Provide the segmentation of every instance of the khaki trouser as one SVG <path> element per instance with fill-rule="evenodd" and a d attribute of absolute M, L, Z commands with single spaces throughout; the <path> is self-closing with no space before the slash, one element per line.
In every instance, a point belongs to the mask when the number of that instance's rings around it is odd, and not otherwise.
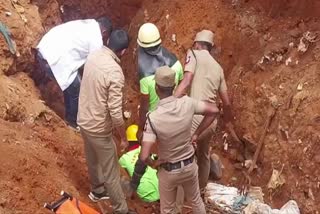
<path fill-rule="evenodd" d="M 160 199 L 160 204 L 161 214 L 172 214 L 176 213 L 176 199 L 178 188 L 178 186 L 181 186 L 185 192 L 186 200 L 191 203 L 194 214 L 204 214 L 206 213 L 204 204 L 200 195 L 198 179 L 198 167 L 194 160 L 194 162 L 186 166 L 182 166 L 182 168 L 175 170 L 169 172 L 162 168 L 158 172 L 159 183 Z"/>
<path fill-rule="evenodd" d="M 209 178 L 210 172 L 210 153 L 209 155 L 210 142 L 214 133 L 216 129 L 217 123 L 217 119 L 199 136 L 198 140 L 196 154 L 197 158 L 198 172 L 198 179 L 200 190 L 203 190 L 206 186 Z M 180 190 L 178 191 L 176 209 L 181 212 L 184 202 L 185 198 L 186 199 L 185 195 L 183 191 Z M 196 130 L 193 126 L 192 133 Z"/>
<path fill-rule="evenodd" d="M 199 178 L 199 185 L 201 190 L 205 188 L 207 184 L 209 178 L 210 172 L 210 156 L 209 152 L 210 146 L 210 142 L 215 131 L 216 127 L 216 123 L 214 121 L 213 124 L 209 127 L 200 135 L 198 139 L 196 153 L 197 159 L 197 163 L 199 167 L 199 172 L 198 170 Z"/>
<path fill-rule="evenodd" d="M 102 193 L 106 189 L 110 197 L 111 203 L 113 207 L 114 213 L 119 214 L 126 214 L 128 210 L 127 204 L 125 200 L 125 197 L 121 188 L 120 179 L 120 174 L 116 147 L 111 137 L 98 137 L 90 135 L 90 133 L 82 129 L 81 130 L 81 134 L 84 140 L 85 144 L 85 152 L 89 175 L 90 182 L 92 187 L 92 191 L 98 193 Z"/>

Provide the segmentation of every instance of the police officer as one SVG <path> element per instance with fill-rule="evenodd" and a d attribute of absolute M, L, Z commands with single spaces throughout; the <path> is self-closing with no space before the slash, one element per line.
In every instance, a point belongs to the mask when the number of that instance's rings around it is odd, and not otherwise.
<path fill-rule="evenodd" d="M 159 161 L 160 167 L 158 173 L 160 197 L 160 204 L 161 214 L 170 214 L 175 213 L 175 209 L 177 190 L 178 186 L 182 186 L 186 194 L 186 199 L 191 203 L 194 213 L 202 214 L 206 213 L 203 201 L 200 195 L 198 179 L 198 167 L 194 159 L 194 147 L 191 140 L 192 139 L 191 132 L 193 115 L 198 114 L 206 115 L 197 129 L 194 134 L 194 139 L 204 130 L 210 125 L 218 110 L 215 104 L 194 100 L 187 96 L 179 98 L 172 96 L 175 85 L 175 72 L 167 66 L 157 68 L 155 76 L 156 86 L 156 91 L 160 98 L 157 108 L 147 116 L 146 125 L 144 129 L 142 147 L 139 159 L 136 164 L 134 173 L 131 184 L 133 188 L 137 187 L 147 165 L 151 163 L 150 155 L 151 147 L 158 141 Z"/>
<path fill-rule="evenodd" d="M 223 106 L 224 119 L 227 124 L 232 120 L 231 106 L 227 91 L 227 86 L 225 80 L 223 69 L 215 59 L 211 56 L 210 52 L 212 49 L 214 44 L 213 39 L 214 33 L 208 30 L 203 30 L 197 34 L 194 43 L 193 48 L 189 50 L 186 57 L 184 78 L 176 89 L 175 96 L 180 97 L 184 95 L 189 87 L 191 87 L 190 92 L 190 97 L 197 100 L 204 100 L 215 104 L 217 100 L 218 93 L 222 100 Z M 201 136 L 198 136 L 199 145 L 197 149 L 197 159 L 199 167 L 199 179 L 200 189 L 205 188 L 209 177 L 210 169 L 209 143 L 212 137 L 216 127 L 216 120 L 210 127 L 203 132 Z M 197 115 L 193 117 L 192 126 L 192 132 L 193 134 L 203 119 L 203 115 Z"/>
<path fill-rule="evenodd" d="M 139 127 L 143 127 L 146 120 L 146 115 L 148 111 L 152 111 L 156 108 L 159 98 L 156 93 L 155 86 L 154 75 L 157 68 L 166 65 L 173 69 L 176 73 L 175 80 L 177 86 L 183 77 L 183 68 L 176 56 L 161 45 L 162 42 L 158 28 L 154 24 L 150 23 L 145 23 L 139 29 L 137 42 L 139 46 L 138 49 L 138 68 L 140 88 L 141 95 L 139 115 L 140 115 Z M 139 129 L 138 138 L 140 138 L 143 131 Z"/>

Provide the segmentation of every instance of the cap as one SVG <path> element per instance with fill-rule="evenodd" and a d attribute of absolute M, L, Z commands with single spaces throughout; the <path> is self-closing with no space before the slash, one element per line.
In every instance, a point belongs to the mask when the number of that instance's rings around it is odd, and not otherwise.
<path fill-rule="evenodd" d="M 194 43 L 195 42 L 207 42 L 211 44 L 213 47 L 214 43 L 213 41 L 214 33 L 212 31 L 208 30 L 203 30 L 199 32 L 196 35 Z"/>
<path fill-rule="evenodd" d="M 175 86 L 175 71 L 170 68 L 171 67 L 166 66 L 162 66 L 157 69 L 155 75 L 155 81 L 157 85 L 164 87 L 171 87 Z"/>

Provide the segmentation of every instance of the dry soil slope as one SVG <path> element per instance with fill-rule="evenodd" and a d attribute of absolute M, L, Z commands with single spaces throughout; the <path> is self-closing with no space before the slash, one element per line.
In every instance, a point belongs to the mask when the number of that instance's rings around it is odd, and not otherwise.
<path fill-rule="evenodd" d="M 305 31 L 319 32 L 319 23 L 315 13 L 319 8 L 315 1 L 309 0 L 303 6 L 297 1 L 238 1 L 217 1 L 199 0 L 171 1 L 167 0 L 157 1 L 98 1 L 91 2 L 80 0 L 61 2 L 78 5 L 79 12 L 70 14 L 83 17 L 93 17 L 104 14 L 109 14 L 119 26 L 126 26 L 130 33 L 132 40 L 128 53 L 122 61 L 126 72 L 128 100 L 127 106 L 133 114 L 133 121 L 137 116 L 137 103 L 138 93 L 135 60 L 136 37 L 139 26 L 146 21 L 154 22 L 161 28 L 164 44 L 176 53 L 183 63 L 185 51 L 192 45 L 192 39 L 197 31 L 203 28 L 208 28 L 216 31 L 216 57 L 223 66 L 228 77 L 228 83 L 235 110 L 237 130 L 258 142 L 272 100 L 281 104 L 266 141 L 264 160 L 259 174 L 254 177 L 254 184 L 263 187 L 267 196 L 266 185 L 273 168 L 280 169 L 284 163 L 284 173 L 287 183 L 273 195 L 272 204 L 279 207 L 291 198 L 297 200 L 304 213 L 312 213 L 319 209 L 320 196 L 317 192 L 319 188 L 319 157 L 316 153 L 319 149 L 319 90 L 317 86 L 319 79 L 319 42 L 312 43 L 306 53 L 297 53 L 297 47 L 301 37 Z M 35 7 L 27 1 L 20 1 L 26 9 L 26 16 L 30 21 L 25 26 L 12 6 L 6 1 L 1 1 L 1 10 L 14 13 L 10 18 L 1 13 L 1 20 L 11 28 L 22 57 L 14 61 L 1 37 L 0 43 L 1 69 L 2 73 L 16 74 L 8 77 L 1 74 L 1 121 L 3 142 L 0 147 L 1 155 L 1 171 L 0 196 L 0 211 L 7 213 L 44 213 L 37 208 L 61 189 L 67 189 L 74 193 L 81 192 L 83 199 L 88 188 L 80 138 L 68 131 L 57 117 L 39 101 L 39 93 L 26 74 L 17 72 L 29 71 L 30 47 L 35 45 L 43 32 L 40 19 Z M 45 4 L 38 4 L 45 29 L 59 22 L 56 2 L 50 0 Z M 260 59 L 265 55 L 269 57 L 273 55 L 281 55 L 277 61 L 269 61 L 257 66 Z M 292 62 L 288 66 L 284 63 L 290 56 Z M 176 34 L 177 42 L 171 40 L 172 34 Z M 269 201 L 269 197 L 264 198 Z"/>
<path fill-rule="evenodd" d="M 68 130 L 63 122 L 40 99 L 40 93 L 27 74 L 31 68 L 32 59 L 30 50 L 38 41 L 43 32 L 42 24 L 37 7 L 26 1 L 19 1 L 24 8 L 24 14 L 29 21 L 25 24 L 9 1 L 0 1 L 0 20 L 9 27 L 21 56 L 17 58 L 11 55 L 2 36 L 0 36 L 0 113 L 0 198 L 0 213 L 45 213 L 46 211 L 41 208 L 45 202 L 55 199 L 59 192 L 64 189 L 78 196 L 81 189 L 88 189 L 87 181 L 80 137 Z M 12 16 L 5 16 L 5 12 L 11 12 Z"/>
<path fill-rule="evenodd" d="M 130 46 L 129 52 L 123 61 L 127 74 L 127 78 L 131 86 L 137 83 L 135 60 L 136 37 L 139 26 L 146 21 L 154 22 L 159 26 L 165 46 L 174 51 L 183 63 L 185 51 L 192 45 L 192 39 L 197 31 L 204 28 L 208 28 L 216 32 L 216 48 L 215 55 L 224 68 L 226 73 L 235 111 L 237 130 L 244 135 L 251 137 L 257 143 L 273 101 L 280 105 L 265 142 L 264 159 L 260 172 L 253 176 L 253 184 L 264 187 L 265 199 L 276 207 L 280 207 L 289 199 L 297 200 L 304 213 L 312 213 L 320 209 L 318 205 L 320 198 L 318 193 L 320 172 L 319 167 L 319 116 L 320 112 L 319 105 L 319 42 L 311 43 L 306 53 L 298 52 L 300 38 L 308 31 L 315 34 L 319 33 L 319 15 L 315 12 L 320 10 L 319 4 L 314 0 L 302 5 L 297 1 L 260 1 L 256 2 L 246 1 L 219 1 L 197 0 L 175 1 L 164 0 L 160 1 L 145 1 L 142 7 L 132 21 L 130 25 L 129 31 L 133 41 Z M 273 168 L 280 170 L 283 164 L 286 184 L 270 196 L 266 187 Z M 264 61 L 260 66 L 259 62 L 264 55 L 273 59 Z M 176 41 L 172 41 L 172 35 L 176 36 Z"/>

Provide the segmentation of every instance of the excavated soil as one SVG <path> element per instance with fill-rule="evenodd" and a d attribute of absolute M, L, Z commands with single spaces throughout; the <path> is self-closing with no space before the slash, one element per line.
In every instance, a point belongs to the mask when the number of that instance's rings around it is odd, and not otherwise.
<path fill-rule="evenodd" d="M 256 0 L 186 0 L 182 1 L 104 0 L 19 0 L 18 2 L 24 9 L 15 9 L 9 0 L 0 0 L 0 21 L 8 26 L 16 43 L 20 56 L 12 56 L 2 36 L 0 38 L 0 214 L 30 213 L 50 213 L 42 208 L 43 203 L 56 199 L 62 189 L 88 203 L 87 195 L 89 187 L 81 137 L 68 129 L 62 120 L 63 114 L 62 96 L 55 82 L 40 83 L 37 79 L 38 72 L 35 68 L 31 48 L 35 47 L 43 34 L 52 27 L 62 22 L 79 18 L 93 18 L 103 15 L 111 16 L 117 27 L 128 29 L 132 41 L 129 49 L 122 62 L 126 77 L 125 100 L 125 109 L 133 114 L 127 125 L 137 121 L 139 95 L 136 68 L 136 37 L 139 26 L 146 21 L 153 22 L 159 26 L 165 46 L 176 53 L 182 62 L 196 32 L 203 28 L 208 28 L 215 32 L 215 46 L 214 55 L 224 68 L 236 118 L 235 127 L 238 133 L 257 145 L 263 132 L 265 122 L 271 110 L 277 105 L 276 114 L 268 130 L 263 151 L 256 171 L 251 174 L 252 185 L 263 187 L 265 201 L 276 209 L 292 198 L 297 201 L 302 213 L 311 214 L 320 212 L 320 166 L 320 110 L 319 106 L 320 34 L 320 2 L 316 0 Z M 238 168 L 239 147 L 228 137 L 229 147 L 228 151 L 223 150 L 222 137 L 224 130 L 222 123 L 212 143 L 215 152 L 220 153 L 224 166 L 224 175 L 220 182 L 226 185 L 241 185 L 244 176 Z M 266 188 L 273 169 L 282 170 L 286 183 L 273 191 Z M 129 206 L 141 213 L 158 213 L 158 206 L 145 204 L 137 200 L 129 200 Z M 23 15 L 29 20 L 25 24 L 19 15 Z"/>

